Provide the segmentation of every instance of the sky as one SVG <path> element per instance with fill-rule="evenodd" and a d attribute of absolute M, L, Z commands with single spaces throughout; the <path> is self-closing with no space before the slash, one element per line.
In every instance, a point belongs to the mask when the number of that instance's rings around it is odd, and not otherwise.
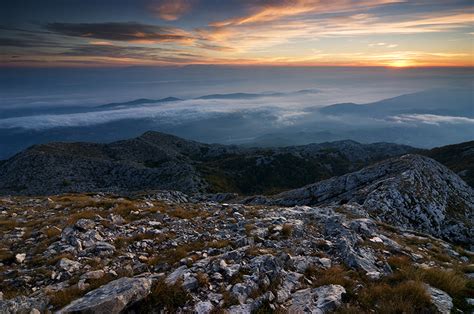
<path fill-rule="evenodd" d="M 89 67 L 207 65 L 278 66 L 368 66 L 408 67 L 427 66 L 474 66 L 474 7 L 470 0 L 252 0 L 65 0 L 3 0 L 0 5 L 0 67 Z"/>

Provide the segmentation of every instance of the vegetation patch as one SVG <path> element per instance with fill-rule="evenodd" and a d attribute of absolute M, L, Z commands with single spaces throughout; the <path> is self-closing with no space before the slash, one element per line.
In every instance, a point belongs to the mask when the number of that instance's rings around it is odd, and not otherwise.
<path fill-rule="evenodd" d="M 154 283 L 151 289 L 151 293 L 144 299 L 136 303 L 129 308 L 129 311 L 133 312 L 134 311 L 138 313 L 147 313 L 164 311 L 166 313 L 175 313 L 178 309 L 186 304 L 191 299 L 188 293 L 182 286 L 182 281 L 178 280 L 173 284 L 167 284 L 163 278 Z"/>

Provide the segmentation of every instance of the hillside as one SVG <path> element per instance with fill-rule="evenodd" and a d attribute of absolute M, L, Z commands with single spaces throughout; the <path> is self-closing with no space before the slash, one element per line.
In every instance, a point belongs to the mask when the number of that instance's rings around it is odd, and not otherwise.
<path fill-rule="evenodd" d="M 454 173 L 439 163 L 429 158 L 416 155 L 405 155 L 380 162 L 355 172 L 315 183 L 295 190 L 287 191 L 269 198 L 259 197 L 253 197 L 246 200 L 247 203 L 291 206 L 300 205 L 319 205 L 328 204 L 337 205 L 347 204 L 358 207 L 360 212 L 374 219 L 406 229 L 412 229 L 456 242 L 471 243 L 474 238 L 474 190 Z"/>
<path fill-rule="evenodd" d="M 472 141 L 463 143 L 435 148 L 421 153 L 422 154 L 436 160 L 449 168 L 457 174 L 472 187 L 474 187 L 474 141 Z"/>
<path fill-rule="evenodd" d="M 227 198 L 226 203 L 218 202 L 222 195 L 169 191 L 65 194 L 46 196 L 0 196 L 0 271 L 0 313 L 29 313 L 48 312 L 69 313 L 276 313 L 471 313 L 473 308 L 474 191 L 453 172 L 434 160 L 420 155 L 407 154 L 374 163 L 359 170 L 275 195 Z M 212 168 L 209 163 L 230 159 L 240 163 L 246 157 L 262 154 L 262 150 L 202 144 L 162 134 L 147 133 L 138 138 L 105 145 L 80 143 L 71 144 L 59 143 L 36 146 L 1 165 L 2 169 L 25 170 L 19 174 L 40 188 L 33 174 L 45 176 L 53 171 L 61 179 L 62 171 L 83 176 L 73 184 L 75 189 L 92 179 L 110 180 L 126 173 L 132 182 L 139 182 L 136 176 L 149 175 L 148 179 L 159 178 L 170 185 L 186 183 L 207 184 L 193 165 L 205 165 L 212 169 L 230 169 L 218 164 Z M 266 150 L 268 164 L 287 154 L 301 158 L 342 158 L 347 162 L 367 163 L 381 154 L 398 153 L 405 148 L 382 143 L 370 146 L 345 141 L 339 142 Z M 180 170 L 181 177 L 163 175 L 165 169 Z M 50 177 L 41 177 L 49 193 Z"/>
<path fill-rule="evenodd" d="M 157 189 L 172 189 L 187 192 L 235 192 L 243 194 L 272 193 L 279 192 L 356 170 L 376 161 L 410 152 L 415 150 L 408 146 L 384 143 L 362 144 L 351 141 L 345 141 L 281 148 L 263 149 L 200 143 L 157 132 L 147 132 L 141 136 L 133 139 L 104 144 L 82 143 L 53 143 L 33 146 L 0 164 L 0 194 L 53 194 L 65 192 L 110 191 L 118 192 Z"/>

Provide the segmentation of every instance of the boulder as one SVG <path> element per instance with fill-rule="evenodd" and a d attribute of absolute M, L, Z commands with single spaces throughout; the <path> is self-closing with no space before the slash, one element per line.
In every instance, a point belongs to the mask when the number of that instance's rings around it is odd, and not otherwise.
<path fill-rule="evenodd" d="M 326 313 L 340 306 L 342 302 L 342 295 L 346 293 L 346 290 L 341 285 L 327 285 L 312 289 L 309 288 L 296 291 L 292 296 L 291 304 L 288 310 L 289 313 L 312 313 L 317 314 Z"/>
<path fill-rule="evenodd" d="M 72 273 L 78 270 L 82 267 L 81 263 L 65 258 L 62 258 L 58 263 L 58 267 L 63 270 L 67 272 Z"/>
<path fill-rule="evenodd" d="M 102 278 L 105 274 L 106 273 L 102 270 L 97 270 L 93 271 L 90 271 L 86 273 L 82 274 L 80 278 L 85 280 L 92 279 L 98 279 Z"/>
<path fill-rule="evenodd" d="M 146 297 L 150 292 L 152 280 L 148 278 L 129 278 L 125 277 L 113 281 L 95 290 L 91 291 L 81 298 L 74 301 L 62 309 L 57 313 L 105 313 L 110 314 L 119 313 L 127 306 Z"/>
<path fill-rule="evenodd" d="M 426 285 L 427 292 L 429 293 L 432 302 L 440 313 L 443 314 L 447 314 L 451 313 L 451 309 L 453 308 L 453 304 L 452 299 L 447 293 L 439 289 Z"/>
<path fill-rule="evenodd" d="M 95 223 L 93 220 L 89 219 L 81 218 L 76 222 L 74 226 L 79 230 L 81 231 L 85 231 L 93 229 L 95 227 Z"/>
<path fill-rule="evenodd" d="M 170 285 L 175 284 L 179 279 L 183 279 L 184 275 L 187 273 L 189 273 L 189 270 L 186 265 L 184 265 L 176 269 L 170 274 L 169 274 L 165 280 L 166 283 Z"/>
<path fill-rule="evenodd" d="M 45 312 L 47 304 L 46 299 L 33 298 L 22 296 L 20 296 L 15 298 L 7 300 L 0 300 L 0 313 L 11 314 L 28 314 L 32 313 Z"/>
<path fill-rule="evenodd" d="M 15 257 L 16 262 L 21 264 L 26 258 L 26 254 L 24 253 L 18 253 L 20 254 L 16 254 Z"/>
<path fill-rule="evenodd" d="M 252 312 L 253 308 L 252 304 L 243 304 L 241 305 L 235 305 L 228 308 L 227 311 L 230 314 L 247 314 Z"/>
<path fill-rule="evenodd" d="M 289 272 L 283 281 L 281 285 L 281 289 L 277 291 L 277 302 L 282 303 L 286 301 L 290 296 L 293 290 L 297 289 L 300 285 L 300 280 L 303 276 L 302 274 L 295 272 Z"/>
<path fill-rule="evenodd" d="M 206 314 L 210 313 L 213 309 L 214 307 L 210 301 L 201 301 L 196 304 L 194 308 L 194 312 L 197 314 Z"/>

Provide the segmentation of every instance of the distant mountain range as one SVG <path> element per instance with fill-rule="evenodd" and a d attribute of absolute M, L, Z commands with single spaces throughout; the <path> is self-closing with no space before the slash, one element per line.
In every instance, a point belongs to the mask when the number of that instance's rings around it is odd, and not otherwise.
<path fill-rule="evenodd" d="M 427 148 L 468 141 L 474 139 L 474 96 L 472 90 L 459 88 L 432 90 L 400 96 L 368 104 L 338 104 L 325 107 L 296 105 L 301 98 L 285 97 L 292 95 L 318 95 L 319 91 L 313 89 L 290 92 L 211 94 L 192 99 L 181 99 L 174 97 L 158 99 L 139 99 L 96 106 L 69 107 L 65 106 L 0 110 L 0 159 L 8 158 L 31 145 L 56 141 L 74 142 L 83 141 L 106 143 L 138 136 L 149 130 L 162 132 L 206 143 L 236 144 L 248 147 L 281 147 L 350 139 L 362 143 L 387 142 Z M 266 105 L 255 105 L 251 100 L 259 97 L 274 97 L 261 102 Z"/>
<path fill-rule="evenodd" d="M 146 99 L 144 98 L 126 102 L 116 103 L 111 103 L 94 107 L 96 109 L 110 109 L 123 108 L 127 107 L 132 106 L 147 104 L 153 104 L 160 103 L 177 101 L 181 101 L 182 99 L 174 97 L 167 97 L 160 99 L 156 100 L 152 99 Z"/>
<path fill-rule="evenodd" d="M 321 113 L 335 115 L 351 115 L 374 116 L 382 116 L 402 114 L 429 114 L 474 118 L 474 107 L 473 105 L 474 95 L 472 90 L 460 89 L 450 90 L 442 89 L 440 90 L 430 90 L 411 94 L 403 95 L 367 104 L 344 103 L 331 105 L 320 109 Z"/>
<path fill-rule="evenodd" d="M 137 138 L 105 144 L 87 143 L 53 143 L 36 145 L 0 163 L 0 193 L 5 194 L 52 194 L 66 192 L 111 191 L 117 192 L 159 189 L 173 189 L 190 193 L 201 192 L 234 192 L 247 195 L 276 193 L 354 171 L 386 158 L 417 152 L 442 160 L 447 156 L 446 150 L 455 151 L 460 148 L 468 154 L 472 151 L 474 142 L 466 143 L 444 149 L 424 151 L 403 145 L 385 143 L 363 144 L 352 141 L 342 141 L 277 148 L 247 148 L 216 144 L 204 144 L 157 132 L 147 132 Z M 464 156 L 454 152 L 447 165 L 463 176 L 469 177 L 473 166 L 469 163 L 463 164 Z"/>
<path fill-rule="evenodd" d="M 143 98 L 122 102 L 115 102 L 102 105 L 92 106 L 46 106 L 34 108 L 30 107 L 22 108 L 14 108 L 0 109 L 0 113 L 3 118 L 19 117 L 42 114 L 62 114 L 79 113 L 115 109 L 123 109 L 141 105 L 156 104 L 188 100 L 209 100 L 213 99 L 220 100 L 246 100 L 267 97 L 279 97 L 299 95 L 307 95 L 319 93 L 319 90 L 315 89 L 305 89 L 295 91 L 283 92 L 244 93 L 244 92 L 235 93 L 217 94 L 210 94 L 188 99 L 173 97 L 172 96 L 159 99 L 153 99 Z"/>
<path fill-rule="evenodd" d="M 297 95 L 302 95 L 315 94 L 320 92 L 315 89 L 303 89 L 305 90 L 300 90 L 292 92 L 278 92 L 256 93 L 241 93 L 219 94 L 212 94 L 195 98 L 197 99 L 252 99 L 264 97 L 277 97 Z"/>

